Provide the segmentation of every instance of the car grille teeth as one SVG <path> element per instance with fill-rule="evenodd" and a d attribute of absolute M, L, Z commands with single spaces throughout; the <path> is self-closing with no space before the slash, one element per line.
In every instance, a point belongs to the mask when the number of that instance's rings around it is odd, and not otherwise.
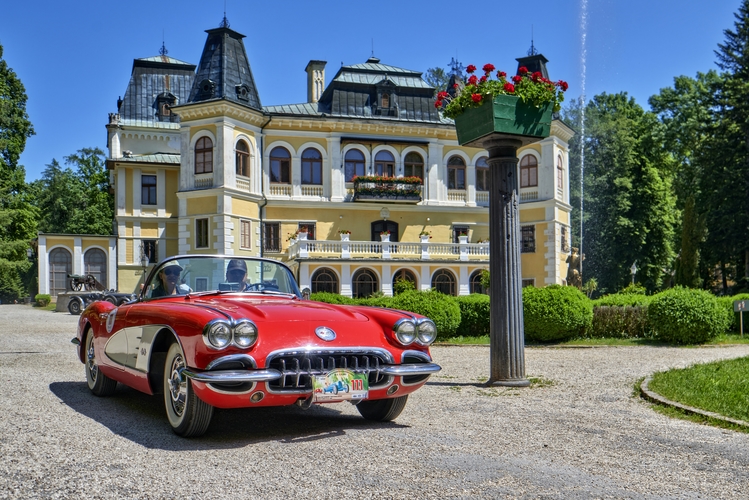
<path fill-rule="evenodd" d="M 375 354 L 363 354 L 317 353 L 315 354 L 296 354 L 279 356 L 269 361 L 268 368 L 278 370 L 283 375 L 277 380 L 268 382 L 268 386 L 271 391 L 291 392 L 298 391 L 308 392 L 312 387 L 312 381 L 311 377 L 324 374 L 335 369 L 342 368 L 351 370 L 357 373 L 367 373 L 370 388 L 386 385 L 391 377 L 380 372 L 385 361 Z"/>

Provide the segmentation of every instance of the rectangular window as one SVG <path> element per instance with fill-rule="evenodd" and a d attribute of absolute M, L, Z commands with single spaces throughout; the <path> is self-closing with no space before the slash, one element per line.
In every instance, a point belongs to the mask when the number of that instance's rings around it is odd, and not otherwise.
<path fill-rule="evenodd" d="M 531 286 L 530 287 L 536 286 L 535 285 L 535 279 L 522 279 L 521 283 L 523 288 Z"/>
<path fill-rule="evenodd" d="M 465 169 L 461 167 L 448 166 L 448 189 L 465 189 Z"/>
<path fill-rule="evenodd" d="M 265 252 L 281 252 L 280 223 L 276 222 L 265 222 L 263 225 L 263 247 Z"/>
<path fill-rule="evenodd" d="M 298 230 L 303 230 L 301 229 L 306 228 L 308 235 L 307 239 L 310 240 L 315 240 L 316 226 L 314 222 L 300 222 L 298 226 Z"/>
<path fill-rule="evenodd" d="M 204 277 L 200 277 L 195 279 L 195 291 L 198 292 L 207 291 L 208 289 L 208 278 Z"/>
<path fill-rule="evenodd" d="M 245 220 L 241 220 L 241 233 L 240 244 L 241 248 L 250 249 L 252 245 L 251 244 L 251 221 Z"/>
<path fill-rule="evenodd" d="M 489 191 L 489 168 L 476 168 L 476 187 L 477 191 Z"/>
<path fill-rule="evenodd" d="M 533 166 L 521 167 L 521 187 L 534 187 L 538 186 L 537 173 L 537 165 L 531 165 Z"/>
<path fill-rule="evenodd" d="M 157 177 L 154 175 L 142 175 L 141 178 L 142 189 L 141 198 L 141 205 L 157 205 L 157 193 L 156 189 L 157 185 Z"/>
<path fill-rule="evenodd" d="M 208 223 L 208 219 L 196 219 L 195 224 L 195 242 L 196 248 L 207 248 L 209 245 Z"/>
<path fill-rule="evenodd" d="M 521 226 L 521 253 L 535 253 L 535 225 L 530 225 L 528 226 Z"/>
<path fill-rule="evenodd" d="M 147 259 L 148 263 L 156 263 L 158 258 L 157 253 L 157 240 L 142 240 L 142 250 L 143 254 Z"/>

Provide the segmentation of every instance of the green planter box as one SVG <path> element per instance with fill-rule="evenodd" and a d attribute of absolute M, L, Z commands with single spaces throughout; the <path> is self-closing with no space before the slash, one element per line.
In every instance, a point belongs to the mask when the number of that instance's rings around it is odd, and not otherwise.
<path fill-rule="evenodd" d="M 517 96 L 501 95 L 495 97 L 491 103 L 487 102 L 476 108 L 469 108 L 454 119 L 459 143 L 463 145 L 480 147 L 480 140 L 492 134 L 497 133 L 524 138 L 534 138 L 541 139 L 549 136 L 552 117 L 552 104 L 539 108 L 523 103 Z"/>

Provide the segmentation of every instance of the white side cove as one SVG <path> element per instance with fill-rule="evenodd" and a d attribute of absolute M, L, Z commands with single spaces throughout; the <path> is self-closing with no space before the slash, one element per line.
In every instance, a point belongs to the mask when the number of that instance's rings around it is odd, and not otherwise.
<path fill-rule="evenodd" d="M 580 278 L 582 283 L 583 277 L 583 242 L 584 238 L 583 225 L 584 203 L 584 155 L 585 133 L 585 118 L 586 88 L 587 42 L 587 10 L 588 0 L 581 0 L 581 99 L 581 118 L 580 163 L 580 220 L 579 265 Z"/>

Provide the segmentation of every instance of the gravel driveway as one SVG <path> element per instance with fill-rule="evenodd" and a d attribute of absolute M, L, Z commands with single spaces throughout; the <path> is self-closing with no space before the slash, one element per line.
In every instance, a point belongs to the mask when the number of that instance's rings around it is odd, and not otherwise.
<path fill-rule="evenodd" d="M 112 398 L 95 398 L 86 387 L 83 365 L 76 359 L 72 343 L 77 317 L 15 305 L 1 305 L 0 314 L 0 498 L 496 498 L 747 498 L 749 487 L 749 435 L 666 418 L 632 393 L 636 380 L 652 372 L 705 361 L 749 355 L 749 346 L 698 348 L 526 348 L 526 375 L 549 382 L 525 389 L 482 388 L 489 371 L 489 347 L 434 347 L 433 356 L 444 370 L 410 398 L 404 412 L 394 423 L 380 424 L 364 421 L 349 403 L 302 408 L 218 410 L 206 436 L 191 440 L 176 437 L 168 426 L 160 397 L 147 396 L 121 386 Z"/>

